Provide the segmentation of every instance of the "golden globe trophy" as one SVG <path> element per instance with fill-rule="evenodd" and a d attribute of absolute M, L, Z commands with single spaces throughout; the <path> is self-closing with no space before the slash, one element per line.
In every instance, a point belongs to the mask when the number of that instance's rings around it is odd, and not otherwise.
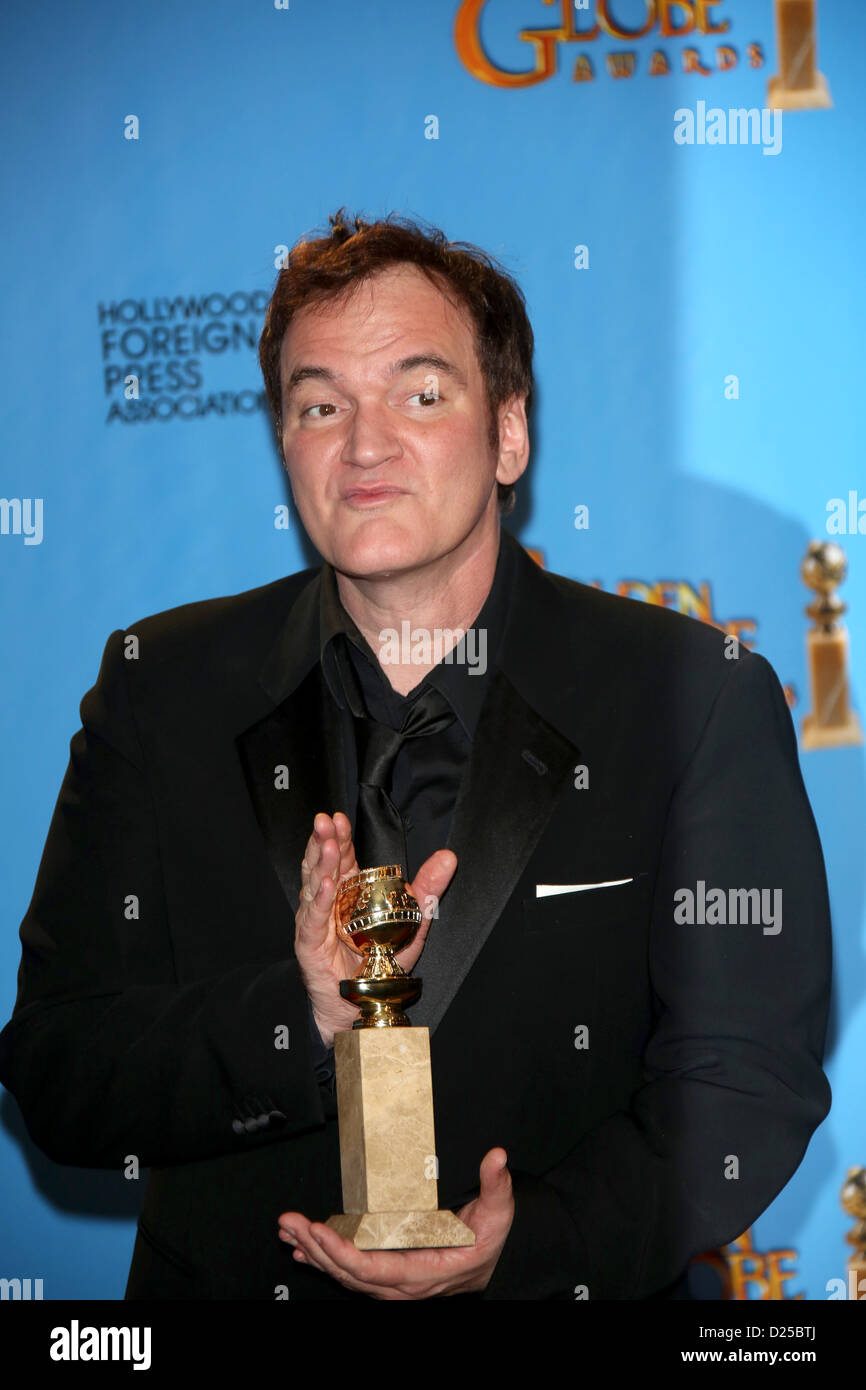
<path fill-rule="evenodd" d="M 863 732 L 856 712 L 850 708 L 849 687 L 849 651 L 848 634 L 840 619 L 847 606 L 835 592 L 847 574 L 846 554 L 836 542 L 812 541 L 802 565 L 801 574 L 805 582 L 817 595 L 805 610 L 814 623 L 807 635 L 812 711 L 803 718 L 800 744 L 804 750 L 863 744 Z"/>
<path fill-rule="evenodd" d="M 849 1258 L 847 1271 L 848 1277 L 847 1298 L 861 1302 L 866 1296 L 866 1167 L 849 1167 L 841 1195 L 841 1203 L 846 1212 L 857 1219 L 854 1228 L 846 1234 L 846 1242 L 854 1248 Z"/>
<path fill-rule="evenodd" d="M 364 960 L 357 976 L 340 982 L 340 995 L 361 1008 L 352 1030 L 336 1033 L 334 1041 L 344 1214 L 331 1216 L 327 1224 L 362 1250 L 474 1246 L 475 1234 L 449 1210 L 439 1210 L 429 1038 L 427 1027 L 411 1027 L 404 1011 L 421 996 L 421 980 L 405 974 L 394 955 L 412 941 L 423 916 L 403 877 L 402 865 L 392 865 L 364 870 L 341 883 L 335 903 L 336 931 L 341 940 Z"/>

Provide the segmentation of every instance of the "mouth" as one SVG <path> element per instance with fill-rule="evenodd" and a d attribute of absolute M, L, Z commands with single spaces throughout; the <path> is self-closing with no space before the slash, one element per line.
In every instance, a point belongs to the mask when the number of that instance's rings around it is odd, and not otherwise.
<path fill-rule="evenodd" d="M 367 508 L 385 504 L 394 498 L 405 495 L 402 489 L 387 486 L 351 489 L 344 493 L 343 499 L 349 506 Z"/>

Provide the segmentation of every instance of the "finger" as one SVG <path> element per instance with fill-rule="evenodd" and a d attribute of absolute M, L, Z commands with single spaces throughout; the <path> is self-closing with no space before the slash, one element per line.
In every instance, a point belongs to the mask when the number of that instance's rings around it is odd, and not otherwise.
<path fill-rule="evenodd" d="M 333 814 L 332 821 L 335 829 L 337 840 L 341 850 L 347 845 L 351 843 L 351 824 L 347 816 L 341 812 L 337 811 Z"/>
<path fill-rule="evenodd" d="M 319 862 L 323 843 L 330 834 L 332 829 L 330 819 L 325 813 L 318 813 L 314 819 L 314 826 L 313 831 L 307 843 L 301 865 L 303 882 L 308 882 L 310 873 L 315 869 Z"/>
<path fill-rule="evenodd" d="M 299 1237 L 291 1244 L 294 1244 L 293 1259 L 298 1263 L 306 1264 L 324 1273 L 328 1273 L 322 1262 L 316 1259 L 310 1252 L 311 1248 L 316 1248 L 310 1237 Z"/>
<path fill-rule="evenodd" d="M 338 828 L 324 810 L 320 810 L 313 822 L 313 831 L 308 842 L 302 865 L 307 867 L 307 878 L 315 895 L 325 873 L 332 877 L 332 871 L 339 862 L 339 851 Z"/>
<path fill-rule="evenodd" d="M 348 818 L 343 812 L 335 812 L 333 818 L 340 850 L 340 859 L 339 872 L 341 877 L 350 875 L 359 871 L 355 850 L 352 839 L 352 827 Z"/>
<path fill-rule="evenodd" d="M 327 813 L 321 812 L 314 817 L 313 835 L 311 837 L 311 841 L 319 845 L 329 838 L 336 838 L 336 829 L 332 819 Z"/>
<path fill-rule="evenodd" d="M 305 1228 L 297 1230 L 297 1244 L 307 1262 L 348 1288 L 369 1294 L 386 1293 L 386 1287 L 358 1279 L 348 1269 L 342 1254 L 349 1251 L 356 1253 L 353 1245 L 339 1236 L 328 1227 L 317 1225 L 313 1234 L 313 1224 L 307 1224 Z M 336 1257 L 325 1248 L 325 1238 L 320 1234 L 323 1230 L 327 1237 L 333 1237 L 333 1246 L 337 1251 Z"/>
<path fill-rule="evenodd" d="M 319 1247 L 313 1238 L 311 1231 L 312 1221 L 301 1213 L 295 1212 L 284 1212 L 278 1219 L 279 1234 L 283 1238 L 288 1238 L 291 1243 L 300 1247 L 308 1247 L 312 1249 L 318 1254 Z"/>
<path fill-rule="evenodd" d="M 310 1220 L 295 1211 L 281 1214 L 278 1223 L 278 1234 L 280 1239 L 294 1248 L 295 1256 L 299 1262 L 305 1262 L 321 1269 L 323 1265 L 318 1261 L 319 1249 L 309 1233 Z"/>
<path fill-rule="evenodd" d="M 334 902 L 336 895 L 336 884 L 333 877 L 325 875 L 322 879 L 315 894 L 309 887 L 302 888 L 300 905 L 296 918 L 296 940 L 305 946 L 315 948 L 324 943 L 329 933 Z"/>
<path fill-rule="evenodd" d="M 324 821 L 330 823 L 327 816 L 316 816 L 317 830 L 309 842 L 307 854 L 302 864 L 302 883 L 299 895 L 299 908 L 296 918 L 296 936 L 306 945 L 316 946 L 321 944 L 327 936 L 339 873 L 339 852 L 334 834 L 325 831 Z"/>
<path fill-rule="evenodd" d="M 310 890 L 307 900 L 316 897 L 323 881 L 326 877 L 336 881 L 339 877 L 340 855 L 335 836 L 330 836 L 321 842 L 317 862 L 310 868 L 307 878 L 307 885 Z"/>
<path fill-rule="evenodd" d="M 288 1211 L 281 1214 L 278 1219 L 278 1231 L 281 1238 L 286 1239 L 292 1244 L 296 1244 L 298 1232 L 310 1224 L 308 1220 L 302 1213 L 294 1211 Z"/>

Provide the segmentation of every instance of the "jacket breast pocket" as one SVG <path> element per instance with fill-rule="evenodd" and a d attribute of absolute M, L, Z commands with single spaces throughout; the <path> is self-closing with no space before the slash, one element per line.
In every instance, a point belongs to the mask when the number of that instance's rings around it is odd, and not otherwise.
<path fill-rule="evenodd" d="M 590 935 L 595 931 L 615 932 L 618 927 L 628 928 L 637 925 L 646 909 L 647 874 L 635 872 L 630 881 L 540 896 L 525 894 L 522 901 L 524 929 L 529 934 L 548 934 L 552 936 L 562 933 Z"/>

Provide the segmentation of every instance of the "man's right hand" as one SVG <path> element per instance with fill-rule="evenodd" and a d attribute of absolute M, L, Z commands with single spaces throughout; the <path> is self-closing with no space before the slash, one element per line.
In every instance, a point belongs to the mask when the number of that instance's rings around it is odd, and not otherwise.
<path fill-rule="evenodd" d="M 295 952 L 320 1034 L 326 1046 L 332 1047 L 335 1032 L 350 1029 L 358 1014 L 358 1009 L 339 994 L 339 981 L 357 975 L 362 958 L 342 943 L 336 933 L 334 905 L 340 881 L 360 871 L 352 841 L 350 821 L 339 811 L 331 817 L 321 812 L 314 818 L 314 827 L 302 863 L 302 883 L 296 917 Z M 433 915 L 434 906 L 449 884 L 457 866 L 457 856 L 448 849 L 437 850 L 422 865 L 409 889 L 425 914 L 412 942 L 395 957 L 403 969 L 410 973 L 421 953 Z"/>

